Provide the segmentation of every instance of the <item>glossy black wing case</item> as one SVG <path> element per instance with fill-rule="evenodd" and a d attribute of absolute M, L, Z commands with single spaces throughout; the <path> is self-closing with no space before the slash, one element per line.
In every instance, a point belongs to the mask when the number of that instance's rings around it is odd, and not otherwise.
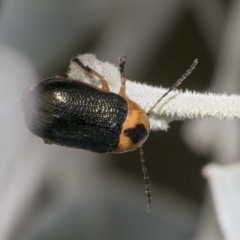
<path fill-rule="evenodd" d="M 22 102 L 26 123 L 30 131 L 36 135 L 42 138 L 47 142 L 69 147 L 79 148 L 101 153 L 110 152 L 117 148 L 122 125 L 126 118 L 128 113 L 127 104 L 126 100 L 120 96 L 111 92 L 105 92 L 90 85 L 73 80 L 62 78 L 51 78 L 43 81 L 38 84 L 30 91 L 25 92 Z"/>

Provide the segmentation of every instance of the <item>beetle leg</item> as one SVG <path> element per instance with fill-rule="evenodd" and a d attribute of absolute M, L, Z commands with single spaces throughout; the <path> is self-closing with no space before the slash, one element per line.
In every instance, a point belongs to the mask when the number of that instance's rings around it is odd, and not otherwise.
<path fill-rule="evenodd" d="M 49 145 L 53 144 L 53 142 L 47 139 L 43 138 L 43 140 L 45 144 L 49 144 Z"/>
<path fill-rule="evenodd" d="M 121 78 L 121 85 L 119 93 L 120 96 L 124 97 L 126 96 L 125 91 L 125 87 L 126 79 L 124 71 L 124 67 L 126 62 L 126 56 L 122 55 L 123 56 L 119 57 L 118 62 L 118 67 L 120 72 Z"/>
<path fill-rule="evenodd" d="M 97 77 L 101 80 L 102 86 L 102 90 L 108 92 L 109 90 L 108 84 L 104 78 L 98 73 L 89 67 L 83 64 L 78 58 L 75 57 L 71 60 L 76 63 L 87 72 Z"/>
<path fill-rule="evenodd" d="M 65 78 L 60 75 L 55 75 L 51 77 L 54 78 Z"/>

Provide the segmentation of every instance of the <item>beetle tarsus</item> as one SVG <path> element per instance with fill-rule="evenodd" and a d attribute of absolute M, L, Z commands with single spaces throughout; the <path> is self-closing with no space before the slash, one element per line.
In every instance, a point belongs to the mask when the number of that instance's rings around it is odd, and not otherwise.
<path fill-rule="evenodd" d="M 65 78 L 60 75 L 55 75 L 50 78 Z"/>
<path fill-rule="evenodd" d="M 75 58 L 72 58 L 72 61 L 76 63 L 87 72 L 90 74 L 94 75 L 95 76 L 100 79 L 100 80 L 102 84 L 102 90 L 108 92 L 109 92 L 109 89 L 108 84 L 104 78 L 105 77 L 103 77 L 97 72 L 92 69 L 88 66 L 83 64 L 77 57 L 73 57 Z"/>
<path fill-rule="evenodd" d="M 120 89 L 119 94 L 120 95 L 124 97 L 125 97 L 126 93 L 125 95 L 125 89 L 126 75 L 125 77 L 124 69 L 126 61 L 126 57 L 127 56 L 123 55 L 119 57 L 118 62 L 118 67 L 121 77 L 121 85 Z"/>
<path fill-rule="evenodd" d="M 127 56 L 123 55 L 119 57 L 118 62 L 118 66 L 121 76 L 121 78 L 125 77 L 124 69 L 126 61 L 126 57 Z"/>
<path fill-rule="evenodd" d="M 49 145 L 53 144 L 53 142 L 47 139 L 43 139 L 44 143 Z"/>
<path fill-rule="evenodd" d="M 92 72 L 90 71 L 94 71 L 92 69 L 87 66 L 85 66 L 77 57 L 73 57 L 75 58 L 72 58 L 72 61 L 76 63 L 82 68 L 86 71 L 90 73 Z"/>

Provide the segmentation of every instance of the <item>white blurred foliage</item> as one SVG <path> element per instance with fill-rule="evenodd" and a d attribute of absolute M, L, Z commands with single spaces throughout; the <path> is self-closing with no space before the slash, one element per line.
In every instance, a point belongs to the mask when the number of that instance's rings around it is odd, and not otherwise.
<path fill-rule="evenodd" d="M 240 218 L 240 210 L 239 206 L 240 202 L 240 162 L 232 164 L 226 166 L 222 166 L 215 164 L 210 164 L 206 166 L 203 170 L 203 175 L 208 179 L 210 187 L 213 200 L 215 204 L 216 213 L 218 217 L 219 224 L 221 225 L 222 232 L 224 233 L 225 239 L 234 240 L 240 239 L 240 230 L 239 226 Z"/>

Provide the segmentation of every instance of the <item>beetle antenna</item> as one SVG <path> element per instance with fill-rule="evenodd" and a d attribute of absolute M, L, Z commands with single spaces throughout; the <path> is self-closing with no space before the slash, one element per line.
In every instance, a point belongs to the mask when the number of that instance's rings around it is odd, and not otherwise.
<path fill-rule="evenodd" d="M 145 168 L 145 163 L 143 150 L 141 146 L 140 148 L 141 164 L 144 177 L 146 190 L 147 200 L 147 209 L 149 213 L 151 209 L 151 201 L 152 197 L 151 196 L 150 185 L 149 176 L 147 170 L 146 166 Z"/>
<path fill-rule="evenodd" d="M 126 57 L 127 56 L 123 55 L 119 57 L 118 62 L 118 67 L 120 72 L 121 78 L 125 77 L 124 69 L 126 61 Z"/>
<path fill-rule="evenodd" d="M 148 110 L 147 115 L 148 117 L 152 111 L 163 98 L 169 93 L 177 88 L 191 73 L 195 68 L 198 63 L 198 61 L 196 58 L 194 61 L 187 71 L 172 85 L 167 92 L 162 95 L 160 99 L 158 99 L 158 101 Z"/>

